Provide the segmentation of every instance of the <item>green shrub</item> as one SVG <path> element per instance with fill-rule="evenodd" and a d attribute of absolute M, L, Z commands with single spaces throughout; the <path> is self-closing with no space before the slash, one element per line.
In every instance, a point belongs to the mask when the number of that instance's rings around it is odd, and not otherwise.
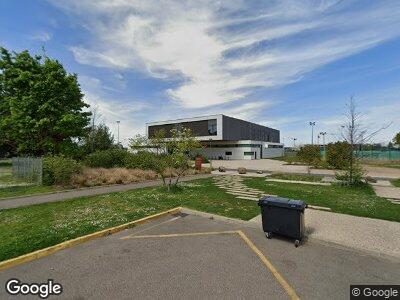
<path fill-rule="evenodd" d="M 97 151 L 96 152 L 89 154 L 85 160 L 85 164 L 90 167 L 97 168 L 101 167 L 105 168 L 124 167 L 125 162 L 125 158 L 130 155 L 126 150 L 122 149 L 111 149 L 107 150 Z"/>
<path fill-rule="evenodd" d="M 351 147 L 349 143 L 345 142 L 337 142 L 335 143 L 331 143 L 327 145 L 326 146 L 326 161 L 329 165 L 330 166 L 335 169 L 346 169 L 346 168 L 351 160 Z"/>
<path fill-rule="evenodd" d="M 156 167 L 157 163 L 161 162 L 162 156 L 150 152 L 144 151 L 140 151 L 135 154 L 131 154 L 131 153 L 125 157 L 124 161 L 124 165 L 126 168 L 133 169 L 152 170 L 156 170 Z"/>
<path fill-rule="evenodd" d="M 309 165 L 319 165 L 321 160 L 320 146 L 316 145 L 306 145 L 302 147 L 301 147 L 297 154 L 297 157 L 302 161 L 308 164 Z"/>
<path fill-rule="evenodd" d="M 69 185 L 72 175 L 81 173 L 82 168 L 81 164 L 73 159 L 61 156 L 53 156 L 51 157 L 45 157 L 43 160 L 43 185 Z"/>

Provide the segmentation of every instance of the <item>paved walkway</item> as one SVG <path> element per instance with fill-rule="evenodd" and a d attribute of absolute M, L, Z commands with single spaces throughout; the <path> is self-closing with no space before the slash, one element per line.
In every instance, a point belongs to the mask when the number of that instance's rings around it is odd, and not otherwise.
<path fill-rule="evenodd" d="M 267 178 L 266 181 L 274 182 L 289 183 L 303 184 L 308 185 L 316 185 L 325 186 L 329 186 L 331 185 L 330 183 L 320 182 L 301 181 L 297 180 L 287 180 L 272 178 Z"/>
<path fill-rule="evenodd" d="M 227 169 L 231 169 L 235 170 L 239 167 L 244 167 L 250 170 L 259 170 L 275 172 L 294 173 L 304 174 L 308 172 L 308 167 L 303 165 L 288 165 L 281 161 L 269 159 L 259 159 L 257 160 L 213 160 L 211 165 L 215 168 L 222 166 Z M 400 178 L 400 169 L 383 167 L 363 166 L 369 176 L 379 178 L 386 178 L 391 179 Z M 335 170 L 318 169 L 311 169 L 311 174 L 335 176 Z"/>
<path fill-rule="evenodd" d="M 247 200 L 258 201 L 262 196 L 267 195 L 263 191 L 256 189 L 248 187 L 244 184 L 242 176 L 238 175 L 235 176 L 229 175 L 225 176 L 214 176 L 214 184 L 222 189 L 227 193 L 232 195 L 239 199 L 245 199 Z"/>
<path fill-rule="evenodd" d="M 305 219 L 306 231 L 309 238 L 313 238 L 349 247 L 362 251 L 372 252 L 378 255 L 385 255 L 394 256 L 400 258 L 400 223 L 376 219 L 366 218 L 336 213 L 307 209 L 305 213 Z M 261 225 L 261 214 L 250 221 Z"/>
<path fill-rule="evenodd" d="M 154 181 L 149 181 L 140 183 L 136 183 L 120 185 L 116 185 L 72 190 L 70 191 L 58 192 L 50 194 L 42 194 L 25 197 L 21 197 L 4 200 L 0 200 L 0 209 L 6 209 L 20 207 L 49 202 L 54 202 L 81 197 L 98 195 L 103 194 L 126 191 L 141 188 L 149 187 L 158 186 L 162 184 L 162 180 L 156 180 Z M 188 181 L 197 179 L 206 178 L 214 176 L 210 174 L 202 174 L 200 175 L 196 175 L 184 177 L 179 180 L 182 181 Z"/>

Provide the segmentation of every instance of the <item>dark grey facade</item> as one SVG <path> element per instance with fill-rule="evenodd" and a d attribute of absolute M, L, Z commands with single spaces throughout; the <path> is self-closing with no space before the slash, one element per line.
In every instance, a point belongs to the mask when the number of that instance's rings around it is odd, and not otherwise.
<path fill-rule="evenodd" d="M 160 130 L 164 130 L 167 138 L 171 137 L 170 131 L 173 129 L 187 128 L 191 130 L 194 136 L 201 137 L 201 140 L 207 141 L 214 136 L 213 140 L 233 141 L 248 140 L 276 143 L 280 143 L 280 134 L 279 130 L 274 129 L 246 121 L 223 115 L 218 115 L 200 120 L 190 120 L 186 119 L 181 121 L 160 122 L 155 124 L 153 123 L 148 124 L 148 136 L 150 137 L 154 136 L 154 133 Z M 220 131 L 222 127 L 222 133 L 217 131 L 217 126 Z"/>
<path fill-rule="evenodd" d="M 248 140 L 263 141 L 267 142 L 280 143 L 280 134 L 279 130 L 274 129 L 253 123 L 238 119 L 223 115 L 222 117 L 223 123 L 223 140 L 229 141 Z"/>

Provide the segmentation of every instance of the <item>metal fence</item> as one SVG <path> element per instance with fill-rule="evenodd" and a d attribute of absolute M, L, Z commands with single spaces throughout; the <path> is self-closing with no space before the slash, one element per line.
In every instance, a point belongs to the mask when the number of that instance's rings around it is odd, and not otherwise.
<path fill-rule="evenodd" d="M 34 183 L 41 184 L 42 182 L 42 177 L 43 159 L 34 157 L 13 157 L 12 160 L 12 174 L 15 179 L 21 180 Z"/>
<path fill-rule="evenodd" d="M 356 153 L 357 157 L 361 158 L 361 159 L 382 160 L 390 160 L 388 161 L 395 160 L 400 160 L 400 150 L 398 149 L 392 149 L 388 150 L 367 150 L 357 151 Z"/>

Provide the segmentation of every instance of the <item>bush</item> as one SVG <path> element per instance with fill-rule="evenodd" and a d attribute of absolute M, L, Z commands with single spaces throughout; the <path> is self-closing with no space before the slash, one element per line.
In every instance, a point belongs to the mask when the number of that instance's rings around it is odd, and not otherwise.
<path fill-rule="evenodd" d="M 130 169 L 122 168 L 112 168 L 108 169 L 104 168 L 85 168 L 81 174 L 72 175 L 71 184 L 75 186 L 94 186 L 114 184 L 124 184 L 138 182 L 142 182 L 148 180 L 153 180 L 157 178 L 157 173 L 153 171 L 147 170 Z"/>
<path fill-rule="evenodd" d="M 337 142 L 335 143 L 331 143 L 326 146 L 326 161 L 332 168 L 341 170 L 346 168 L 348 165 L 351 159 L 351 145 L 346 142 Z"/>
<path fill-rule="evenodd" d="M 301 161 L 305 162 L 309 165 L 319 165 L 321 160 L 320 146 L 316 145 L 306 145 L 302 147 L 301 147 L 297 155 Z"/>
<path fill-rule="evenodd" d="M 105 168 L 124 167 L 126 157 L 131 154 L 125 150 L 121 149 L 111 149 L 107 150 L 97 151 L 87 156 L 85 161 L 85 165 L 94 168 Z"/>
<path fill-rule="evenodd" d="M 157 164 L 160 163 L 163 157 L 162 155 L 157 155 L 157 154 L 146 151 L 140 151 L 135 154 L 131 154 L 127 155 L 124 159 L 124 165 L 126 168 L 133 169 L 152 170 L 156 170 Z"/>
<path fill-rule="evenodd" d="M 69 185 L 71 178 L 74 174 L 79 174 L 82 169 L 82 165 L 73 159 L 61 156 L 55 156 L 51 157 L 45 157 L 43 160 L 43 185 Z"/>

